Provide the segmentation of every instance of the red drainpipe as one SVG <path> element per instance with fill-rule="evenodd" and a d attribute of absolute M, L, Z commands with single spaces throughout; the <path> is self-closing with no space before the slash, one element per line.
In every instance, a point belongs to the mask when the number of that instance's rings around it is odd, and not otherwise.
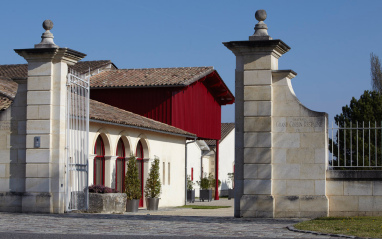
<path fill-rule="evenodd" d="M 218 181 L 218 177 L 219 179 L 218 175 L 219 169 L 219 140 L 216 140 L 216 144 L 215 161 L 215 196 L 214 200 L 219 200 Z"/>

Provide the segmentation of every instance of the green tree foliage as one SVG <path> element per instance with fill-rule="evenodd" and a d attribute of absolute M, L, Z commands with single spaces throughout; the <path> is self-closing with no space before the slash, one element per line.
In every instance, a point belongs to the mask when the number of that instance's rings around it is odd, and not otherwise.
<path fill-rule="evenodd" d="M 127 170 L 125 178 L 125 192 L 127 195 L 127 199 L 129 200 L 136 199 L 140 199 L 142 196 L 140 178 L 139 180 L 138 168 L 136 164 L 136 160 L 134 156 L 130 156 L 127 166 Z"/>
<path fill-rule="evenodd" d="M 159 163 L 160 163 L 158 158 L 155 158 L 151 166 L 147 181 L 146 180 L 145 191 L 145 197 L 150 198 L 156 198 L 160 195 L 161 189 L 161 185 L 159 171 Z"/>
<path fill-rule="evenodd" d="M 372 89 L 375 91 L 382 93 L 382 70 L 380 60 L 378 56 L 372 53 L 370 55 L 371 73 L 370 71 L 371 77 Z"/>
<path fill-rule="evenodd" d="M 381 152 L 382 145 L 381 144 L 381 130 L 370 130 L 355 129 L 358 121 L 358 127 L 361 129 L 365 121 L 365 127 L 369 127 L 369 121 L 371 127 L 381 127 L 382 115 L 382 94 L 375 91 L 365 91 L 358 101 L 353 97 L 349 105 L 342 107 L 342 113 L 334 118 L 337 126 L 341 127 L 350 128 L 351 125 L 353 129 L 340 130 L 336 135 L 332 149 L 332 139 L 329 139 L 329 149 L 335 157 L 333 165 L 350 166 L 363 165 L 364 161 L 366 166 L 371 166 L 366 169 L 373 169 L 376 164 L 375 157 L 375 153 L 377 150 L 377 159 L 379 159 L 379 167 L 382 163 Z M 357 160 L 357 144 L 358 146 L 358 163 Z M 376 137 L 377 139 L 377 145 L 374 145 Z M 369 153 L 369 146 L 370 148 L 370 156 Z M 340 150 L 338 151 L 338 146 Z"/>

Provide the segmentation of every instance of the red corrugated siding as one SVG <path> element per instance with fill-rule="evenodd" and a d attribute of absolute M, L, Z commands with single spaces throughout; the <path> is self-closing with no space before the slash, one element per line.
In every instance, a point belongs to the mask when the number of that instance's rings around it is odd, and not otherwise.
<path fill-rule="evenodd" d="M 185 130 L 197 134 L 198 138 L 215 139 L 220 139 L 221 135 L 221 106 L 208 91 L 204 84 L 200 80 L 191 85 L 181 90 L 182 91 L 173 92 L 172 105 L 172 125 Z"/>
<path fill-rule="evenodd" d="M 166 88 L 124 88 L 120 89 L 92 89 L 90 95 L 92 99 L 109 104 L 128 111 L 162 122 L 171 125 L 171 91 Z"/>
<path fill-rule="evenodd" d="M 167 124 L 171 125 L 195 134 L 200 138 L 209 139 L 215 139 L 219 140 L 221 136 L 221 106 L 208 91 L 206 87 L 200 80 L 191 85 L 182 89 L 176 88 L 131 88 L 109 89 L 92 89 L 90 95 L 92 99 L 121 108 Z"/>

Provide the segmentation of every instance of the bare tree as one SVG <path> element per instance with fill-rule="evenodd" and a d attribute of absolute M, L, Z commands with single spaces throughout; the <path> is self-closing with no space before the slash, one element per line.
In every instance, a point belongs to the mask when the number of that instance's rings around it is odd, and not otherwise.
<path fill-rule="evenodd" d="M 371 72 L 371 77 L 372 89 L 378 92 L 382 93 L 382 74 L 381 63 L 379 57 L 373 53 L 370 54 Z"/>

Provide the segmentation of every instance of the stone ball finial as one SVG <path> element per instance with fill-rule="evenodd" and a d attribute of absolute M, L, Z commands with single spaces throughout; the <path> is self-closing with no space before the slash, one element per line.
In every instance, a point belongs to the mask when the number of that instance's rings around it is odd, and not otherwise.
<path fill-rule="evenodd" d="M 42 25 L 45 30 L 45 32 L 41 35 L 42 40 L 39 44 L 35 44 L 35 48 L 58 48 L 58 46 L 54 43 L 53 39 L 54 37 L 52 33 L 50 31 L 53 27 L 53 22 L 50 20 L 45 20 Z"/>
<path fill-rule="evenodd" d="M 255 18 L 259 21 L 263 21 L 267 18 L 267 14 L 265 10 L 261 9 L 262 10 L 257 10 L 255 14 Z"/>
<path fill-rule="evenodd" d="M 272 39 L 268 34 L 267 30 L 268 28 L 264 21 L 267 17 L 267 14 L 265 10 L 261 9 L 259 10 L 257 10 L 255 14 L 255 18 L 259 21 L 255 26 L 255 31 L 253 35 L 248 37 L 250 41 L 263 40 L 272 40 Z"/>
<path fill-rule="evenodd" d="M 51 30 L 53 27 L 53 22 L 50 20 L 45 20 L 42 25 L 44 26 L 42 27 L 46 30 Z"/>

